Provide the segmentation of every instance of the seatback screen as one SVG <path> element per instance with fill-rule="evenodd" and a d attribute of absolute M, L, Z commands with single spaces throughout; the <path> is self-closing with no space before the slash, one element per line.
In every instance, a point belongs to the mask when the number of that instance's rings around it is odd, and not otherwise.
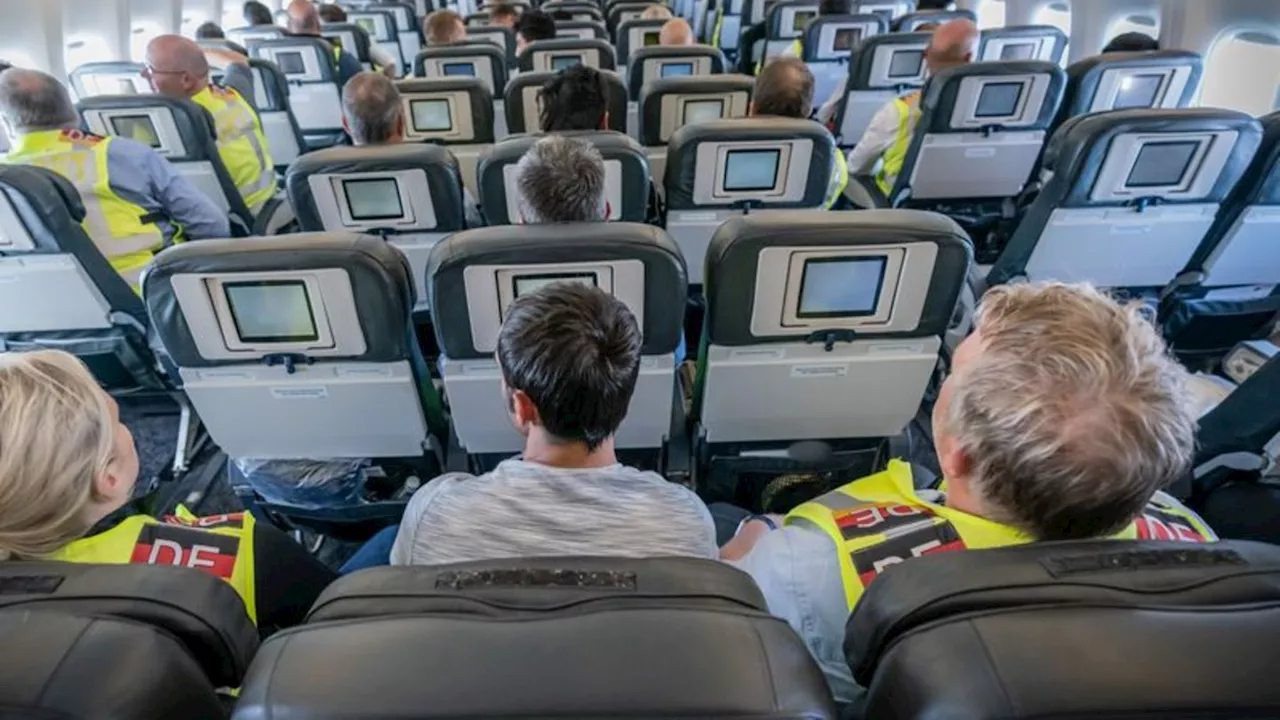
<path fill-rule="evenodd" d="M 1140 149 L 1125 184 L 1129 188 L 1167 187 L 1180 185 L 1200 145 L 1199 141 L 1146 142 Z"/>
<path fill-rule="evenodd" d="M 802 12 L 796 12 L 793 18 L 792 28 L 794 32 L 803 33 L 817 14 L 811 11 L 804 11 Z"/>
<path fill-rule="evenodd" d="M 442 63 L 442 68 L 444 76 L 470 76 L 474 77 L 476 75 L 475 64 L 467 62 L 460 62 L 458 63 Z"/>
<path fill-rule="evenodd" d="M 833 42 L 833 51 L 851 51 L 861 38 L 861 30 L 858 28 L 841 28 L 836 30 Z"/>
<path fill-rule="evenodd" d="M 1024 84 L 1020 82 L 998 82 L 984 84 L 981 89 L 973 115 L 978 118 L 1006 118 L 1016 115 Z"/>
<path fill-rule="evenodd" d="M 719 119 L 723 116 L 724 100 L 693 100 L 685 102 L 683 121 L 684 125 L 706 122 Z"/>
<path fill-rule="evenodd" d="M 550 60 L 550 68 L 554 73 L 576 65 L 582 64 L 582 56 L 576 55 L 553 55 Z"/>
<path fill-rule="evenodd" d="M 398 220 L 404 218 L 404 210 L 401 200 L 398 184 L 394 178 L 373 178 L 346 180 L 342 181 L 343 190 L 351 217 L 354 221 Z"/>
<path fill-rule="evenodd" d="M 114 135 L 130 139 L 157 149 L 162 147 L 157 131 L 151 118 L 147 115 L 117 115 L 109 119 Z"/>
<path fill-rule="evenodd" d="M 732 150 L 727 153 L 724 186 L 725 191 L 763 191 L 772 190 L 776 185 L 781 151 L 777 149 L 765 150 Z"/>
<path fill-rule="evenodd" d="M 883 256 L 845 257 L 819 258 L 805 261 L 801 283 L 799 307 L 796 314 L 799 319 L 867 316 L 875 314 L 876 306 L 883 282 L 888 259 Z"/>
<path fill-rule="evenodd" d="M 449 101 L 445 99 L 410 100 L 413 129 L 417 132 L 430 132 L 451 131 L 453 127 L 450 114 Z"/>
<path fill-rule="evenodd" d="M 518 298 L 537 291 L 546 286 L 557 283 L 574 283 L 598 288 L 596 273 L 551 273 L 543 274 L 519 276 L 513 278 L 513 294 Z"/>
<path fill-rule="evenodd" d="M 1164 76 L 1155 74 L 1145 74 L 1126 77 L 1122 79 L 1112 109 L 1150 108 L 1155 105 Z"/>
<path fill-rule="evenodd" d="M 284 74 L 289 75 L 298 75 L 306 73 L 306 69 L 301 52 L 281 52 L 275 54 L 275 59 L 276 63 Z"/>
<path fill-rule="evenodd" d="M 693 62 L 686 63 L 663 63 L 660 67 L 660 77 L 664 78 L 669 77 L 674 77 L 691 76 L 693 73 Z"/>
<path fill-rule="evenodd" d="M 239 340 L 246 343 L 282 343 L 313 342 L 318 340 L 318 332 L 305 282 L 298 280 L 271 280 L 267 281 L 223 282 L 222 287 Z"/>
<path fill-rule="evenodd" d="M 888 78 L 914 78 L 920 74 L 923 62 L 923 52 L 919 50 L 900 50 L 892 53 L 889 65 Z"/>
<path fill-rule="evenodd" d="M 1007 43 L 1001 48 L 1000 60 L 1029 60 L 1034 58 L 1036 47 L 1035 43 Z"/>
<path fill-rule="evenodd" d="M 644 32 L 642 42 L 645 47 L 660 45 L 660 32 Z"/>

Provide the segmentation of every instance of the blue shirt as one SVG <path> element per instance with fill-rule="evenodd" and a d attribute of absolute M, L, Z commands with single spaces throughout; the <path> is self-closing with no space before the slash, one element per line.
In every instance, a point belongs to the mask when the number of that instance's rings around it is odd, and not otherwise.
<path fill-rule="evenodd" d="M 356 57 L 343 49 L 338 56 L 337 73 L 337 81 L 340 90 L 345 87 L 346 83 L 354 76 L 364 71 L 364 68 Z"/>
<path fill-rule="evenodd" d="M 175 167 L 148 146 L 126 138 L 116 137 L 110 143 L 107 156 L 108 176 L 112 190 L 123 199 L 166 218 L 157 222 L 167 241 L 171 241 L 179 225 L 183 228 L 186 239 L 191 240 L 231 237 L 227 211 L 221 210 L 211 199 L 178 173 Z"/>

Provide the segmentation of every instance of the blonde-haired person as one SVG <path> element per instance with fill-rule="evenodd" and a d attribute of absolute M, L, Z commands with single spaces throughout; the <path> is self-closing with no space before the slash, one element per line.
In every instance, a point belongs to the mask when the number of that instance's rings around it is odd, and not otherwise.
<path fill-rule="evenodd" d="M 659 4 L 651 4 L 641 14 L 640 19 L 645 20 L 667 20 L 672 18 L 673 14 L 665 5 Z"/>
<path fill-rule="evenodd" d="M 248 613 L 264 632 L 299 623 L 320 592 L 337 576 L 276 528 L 256 524 L 248 513 L 199 518 L 184 512 L 158 520 L 132 497 L 140 468 L 132 434 L 120 421 L 119 408 L 78 359 L 60 350 L 0 354 L 0 559 L 42 559 L 111 564 L 141 563 L 182 565 L 203 570 L 229 581 L 245 601 Z"/>
<path fill-rule="evenodd" d="M 975 331 L 959 346 L 933 411 L 933 434 L 944 483 L 940 490 L 916 490 L 909 464 L 894 460 L 886 471 L 854 482 L 793 510 L 779 529 L 770 518 L 749 519 L 721 555 L 754 576 L 772 612 L 792 624 L 818 660 L 839 702 L 853 702 L 858 692 L 841 650 L 847 617 L 866 586 L 884 569 L 922 553 L 1003 546 L 1034 541 L 1117 537 L 1201 542 L 1217 539 L 1207 524 L 1161 490 L 1190 468 L 1196 423 L 1184 397 L 1185 372 L 1168 354 L 1161 338 L 1135 306 L 1122 306 L 1088 286 L 1025 284 L 997 287 L 984 296 L 975 319 Z"/>

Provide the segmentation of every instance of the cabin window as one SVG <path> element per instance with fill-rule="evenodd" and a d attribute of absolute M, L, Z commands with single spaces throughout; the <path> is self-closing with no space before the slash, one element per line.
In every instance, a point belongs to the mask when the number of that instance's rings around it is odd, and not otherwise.
<path fill-rule="evenodd" d="M 1006 0 L 981 0 L 976 7 L 979 29 L 1002 28 L 1006 23 Z"/>
<path fill-rule="evenodd" d="M 180 32 L 183 36 L 194 39 L 196 30 L 209 19 L 205 14 L 184 14 L 181 20 Z"/>
<path fill-rule="evenodd" d="M 1044 25 L 1051 25 L 1057 27 L 1070 37 L 1071 31 L 1071 9 L 1069 3 L 1061 0 L 1042 5 L 1033 18 L 1033 24 Z"/>
<path fill-rule="evenodd" d="M 80 36 L 68 39 L 64 54 L 65 66 L 69 72 L 84 64 L 92 62 L 104 62 L 119 59 L 114 57 L 105 39 L 100 36 Z"/>
<path fill-rule="evenodd" d="M 1146 14 L 1132 14 L 1118 18 L 1109 25 L 1106 34 L 1106 42 L 1122 34 L 1133 32 L 1141 33 L 1155 39 L 1159 38 L 1160 23 L 1158 15 L 1154 17 Z"/>
<path fill-rule="evenodd" d="M 1254 115 L 1263 115 L 1277 109 L 1277 90 L 1280 86 L 1280 40 L 1269 32 L 1243 31 L 1223 36 L 1216 41 L 1207 55 L 1200 99 L 1201 106 L 1228 108 Z"/>
<path fill-rule="evenodd" d="M 133 25 L 131 29 L 130 40 L 130 59 L 134 62 L 145 62 L 146 49 L 151 39 L 166 32 L 156 23 L 150 22 Z"/>

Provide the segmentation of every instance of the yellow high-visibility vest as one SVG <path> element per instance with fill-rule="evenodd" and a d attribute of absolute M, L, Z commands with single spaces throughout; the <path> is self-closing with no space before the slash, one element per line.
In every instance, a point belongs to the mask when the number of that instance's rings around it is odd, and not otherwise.
<path fill-rule="evenodd" d="M 890 195 L 898 176 L 901 172 L 911 143 L 916 122 L 920 116 L 919 103 L 921 94 L 918 90 L 898 99 L 893 101 L 899 112 L 899 128 L 894 143 L 883 154 L 881 167 L 876 178 L 877 184 L 886 197 Z"/>
<path fill-rule="evenodd" d="M 239 193 L 252 213 L 257 214 L 265 203 L 276 194 L 276 183 L 274 165 L 258 115 L 236 90 L 210 85 L 192 97 L 193 101 L 208 111 L 213 117 L 217 135 L 216 144 L 221 158 Z"/>

